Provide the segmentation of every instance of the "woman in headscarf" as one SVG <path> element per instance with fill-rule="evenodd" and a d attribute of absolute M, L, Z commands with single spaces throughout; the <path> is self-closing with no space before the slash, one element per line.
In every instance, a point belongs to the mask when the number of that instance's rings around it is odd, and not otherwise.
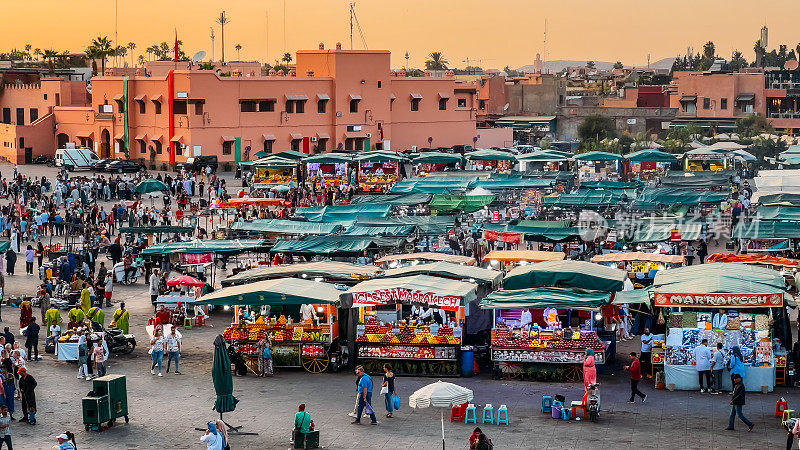
<path fill-rule="evenodd" d="M 223 450 L 230 450 L 228 432 L 226 424 L 220 419 L 216 419 L 214 422 L 217 428 L 218 432 L 222 435 L 223 439 Z"/>
<path fill-rule="evenodd" d="M 32 321 L 32 305 L 30 300 L 24 300 L 20 305 L 20 328 L 26 328 Z"/>
<path fill-rule="evenodd" d="M 586 357 L 583 363 L 584 381 L 585 387 L 596 383 L 597 375 L 595 363 L 594 350 L 590 348 L 586 348 Z"/>
<path fill-rule="evenodd" d="M 733 381 L 735 375 L 740 375 L 744 380 L 745 374 L 745 369 L 742 352 L 739 346 L 735 346 L 732 348 L 731 357 L 728 366 L 731 376 L 731 380 Z"/>
<path fill-rule="evenodd" d="M 208 422 L 207 426 L 207 430 L 205 434 L 199 440 L 207 445 L 207 450 L 223 450 L 225 447 L 225 441 L 223 436 L 218 430 L 216 426 L 215 422 Z"/>

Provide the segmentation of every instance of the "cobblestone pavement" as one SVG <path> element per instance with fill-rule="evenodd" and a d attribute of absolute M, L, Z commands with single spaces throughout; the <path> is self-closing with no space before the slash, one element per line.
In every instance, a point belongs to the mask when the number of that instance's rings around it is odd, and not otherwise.
<path fill-rule="evenodd" d="M 600 374 L 602 411 L 599 423 L 554 420 L 539 412 L 541 395 L 564 394 L 568 401 L 579 399 L 583 392 L 581 385 L 492 380 L 487 376 L 450 380 L 475 390 L 474 404 L 507 404 L 510 414 L 511 426 L 482 425 L 497 449 L 512 448 L 561 449 L 582 448 L 694 448 L 719 449 L 784 448 L 786 435 L 774 417 L 775 401 L 784 395 L 792 406 L 800 404 L 797 391 L 781 388 L 768 395 L 748 393 L 745 413 L 756 425 L 751 433 L 738 421 L 736 431 L 724 431 L 730 410 L 728 396 L 653 390 L 652 385 L 641 387 L 648 394 L 647 403 L 628 404 L 627 372 Z M 75 431 L 80 449 L 163 449 L 204 448 L 195 429 L 216 416 L 211 408 L 215 399 L 210 373 L 214 336 L 226 328 L 231 316 L 221 311 L 211 317 L 207 327 L 184 331 L 184 350 L 181 360 L 182 375 L 166 374 L 161 378 L 150 375 L 144 324 L 152 309 L 142 279 L 135 287 L 115 286 L 114 301 L 125 300 L 132 313 L 131 326 L 139 344 L 133 355 L 113 356 L 109 363 L 109 373 L 127 375 L 131 423 L 120 422 L 102 433 L 83 431 L 80 400 L 91 389 L 90 382 L 76 379 L 76 364 L 54 361 L 53 355 L 45 355 L 42 361 L 29 363 L 29 371 L 37 380 L 38 423 L 34 426 L 17 423 L 12 424 L 13 443 L 20 449 L 50 448 L 55 442 L 54 436 L 66 430 Z M 231 436 L 232 448 L 286 449 L 297 405 L 305 402 L 321 434 L 321 444 L 328 449 L 436 449 L 440 446 L 439 410 L 410 410 L 406 397 L 418 388 L 436 379 L 404 377 L 397 380 L 397 388 L 405 404 L 392 420 L 381 416 L 377 427 L 350 425 L 354 394 L 354 377 L 349 373 L 312 375 L 301 371 L 279 370 L 273 378 L 234 378 L 235 394 L 240 400 L 236 411 L 225 416 L 227 421 L 259 436 Z M 449 422 L 445 411 L 447 448 L 465 449 L 473 426 Z M 31 295 L 37 282 L 34 277 L 22 274 L 7 278 L 7 295 Z M 18 333 L 18 311 L 4 306 L 1 323 Z M 617 352 L 622 356 L 634 348 L 625 342 Z M 375 398 L 376 411 L 382 412 L 382 400 Z M 0 166 L 0 172 L 10 174 L 10 166 Z"/>

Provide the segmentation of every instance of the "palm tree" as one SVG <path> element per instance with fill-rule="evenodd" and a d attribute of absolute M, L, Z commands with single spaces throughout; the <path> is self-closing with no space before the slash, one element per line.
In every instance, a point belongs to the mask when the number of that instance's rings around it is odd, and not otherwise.
<path fill-rule="evenodd" d="M 53 59 L 59 56 L 59 53 L 56 51 L 51 49 L 47 49 L 40 53 L 43 57 L 48 63 L 49 74 L 54 74 L 54 66 Z"/>
<path fill-rule="evenodd" d="M 428 60 L 425 61 L 425 66 L 427 70 L 447 70 L 449 64 L 448 60 L 444 58 L 442 52 L 433 52 L 428 55 Z"/>
<path fill-rule="evenodd" d="M 138 63 L 140 66 L 144 66 L 145 64 L 145 56 L 140 54 L 138 57 Z"/>
<path fill-rule="evenodd" d="M 240 54 L 240 50 L 242 49 L 242 45 L 237 43 L 234 48 L 237 52 L 237 60 L 241 61 Z"/>
<path fill-rule="evenodd" d="M 159 54 L 160 60 L 170 60 L 169 56 L 168 56 L 171 48 L 169 44 L 166 42 L 162 42 L 159 46 Z"/>
<path fill-rule="evenodd" d="M 121 46 L 117 45 L 113 50 L 112 56 L 116 58 L 122 58 L 124 62 L 124 57 L 127 53 L 127 47 L 125 46 Z"/>
<path fill-rule="evenodd" d="M 42 50 L 39 48 L 37 48 L 33 50 L 33 55 L 37 57 L 37 61 L 39 57 L 42 56 Z"/>
<path fill-rule="evenodd" d="M 28 58 L 29 60 L 33 58 L 31 58 L 32 45 L 30 44 L 26 44 L 25 47 L 25 54 Z"/>
<path fill-rule="evenodd" d="M 127 49 L 130 50 L 131 58 L 132 56 L 131 64 L 132 66 L 135 65 L 134 62 L 134 54 L 133 52 L 136 48 L 136 44 L 132 41 L 127 44 Z"/>
<path fill-rule="evenodd" d="M 285 52 L 281 60 L 287 64 L 287 65 L 291 63 L 292 59 L 293 59 L 291 53 L 287 52 Z"/>
<path fill-rule="evenodd" d="M 102 56 L 100 52 L 97 48 L 93 46 L 89 46 L 85 51 L 86 56 L 91 62 L 91 64 L 93 75 L 97 75 L 98 71 L 97 66 L 97 62 L 96 60 L 101 58 Z"/>
<path fill-rule="evenodd" d="M 107 36 L 98 36 L 97 38 L 93 39 L 90 48 L 97 50 L 96 54 L 96 58 L 99 58 L 101 61 L 102 72 L 105 73 L 105 65 L 107 57 L 113 54 L 114 49 L 111 42 Z M 88 48 L 87 50 L 87 57 L 88 55 Z"/>

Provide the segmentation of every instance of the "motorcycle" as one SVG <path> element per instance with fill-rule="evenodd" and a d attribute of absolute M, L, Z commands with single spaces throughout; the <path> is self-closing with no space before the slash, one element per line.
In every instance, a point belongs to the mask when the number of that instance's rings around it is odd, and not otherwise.
<path fill-rule="evenodd" d="M 47 156 L 42 155 L 35 158 L 33 158 L 32 163 L 35 164 L 45 164 L 49 167 L 52 167 L 54 164 L 54 159 Z"/>
<path fill-rule="evenodd" d="M 332 372 L 336 373 L 340 372 L 342 368 L 347 367 L 349 363 L 349 353 L 348 349 L 346 345 L 338 345 L 338 350 L 332 351 L 330 355 L 331 363 L 330 367 Z"/>
<path fill-rule="evenodd" d="M 587 399 L 587 406 L 589 418 L 592 422 L 597 422 L 599 415 L 600 406 L 599 386 L 598 382 L 587 386 L 587 390 L 588 394 Z"/>
<path fill-rule="evenodd" d="M 135 336 L 132 334 L 124 334 L 121 329 L 115 328 L 110 328 L 105 330 L 105 339 L 109 349 L 109 351 L 114 353 L 129 354 L 133 352 L 136 346 Z"/>
<path fill-rule="evenodd" d="M 132 266 L 133 269 L 126 279 L 125 274 L 125 269 L 124 262 L 117 262 L 113 267 L 114 281 L 122 284 L 127 285 L 135 284 L 139 277 L 143 276 L 143 272 L 142 267 L 138 266 Z"/>

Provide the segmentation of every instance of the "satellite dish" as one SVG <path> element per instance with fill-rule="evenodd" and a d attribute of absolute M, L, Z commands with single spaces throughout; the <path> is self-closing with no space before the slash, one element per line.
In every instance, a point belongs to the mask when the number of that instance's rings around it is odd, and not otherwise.
<path fill-rule="evenodd" d="M 503 108 L 504 111 L 507 111 L 509 108 L 509 103 L 506 103 Z"/>
<path fill-rule="evenodd" d="M 197 63 L 203 60 L 206 56 L 206 52 L 204 51 L 199 51 L 194 55 L 192 59 L 193 63 Z"/>

